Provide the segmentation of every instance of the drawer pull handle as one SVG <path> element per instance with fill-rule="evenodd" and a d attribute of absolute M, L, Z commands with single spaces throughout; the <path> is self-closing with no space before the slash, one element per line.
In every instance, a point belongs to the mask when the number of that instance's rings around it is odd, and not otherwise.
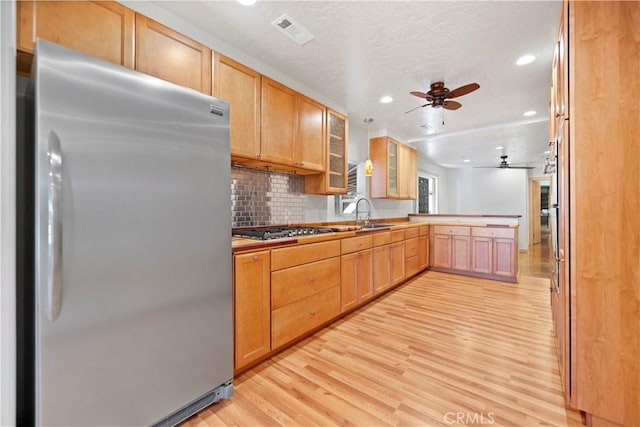
<path fill-rule="evenodd" d="M 311 311 L 309 314 L 312 316 L 315 316 L 316 312 L 315 311 Z"/>
<path fill-rule="evenodd" d="M 317 280 L 315 279 L 317 278 L 314 277 L 310 278 L 311 283 L 312 282 L 315 282 Z"/>

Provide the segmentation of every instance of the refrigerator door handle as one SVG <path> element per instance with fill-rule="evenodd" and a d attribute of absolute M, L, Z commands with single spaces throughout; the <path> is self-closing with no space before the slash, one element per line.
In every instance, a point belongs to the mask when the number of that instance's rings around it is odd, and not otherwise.
<path fill-rule="evenodd" d="M 59 316 L 62 306 L 62 221 L 61 216 L 62 196 L 62 154 L 60 140 L 58 136 L 54 131 L 50 131 L 48 137 L 48 149 L 47 153 L 49 168 L 48 203 L 47 209 L 48 213 L 47 235 L 48 257 L 46 314 L 49 322 L 54 322 Z"/>

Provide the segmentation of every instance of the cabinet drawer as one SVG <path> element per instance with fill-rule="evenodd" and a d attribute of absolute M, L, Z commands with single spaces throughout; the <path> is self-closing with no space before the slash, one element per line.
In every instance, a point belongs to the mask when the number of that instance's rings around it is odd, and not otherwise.
<path fill-rule="evenodd" d="M 388 232 L 383 232 L 377 233 L 372 236 L 373 238 L 373 245 L 374 247 L 383 245 L 388 244 L 391 242 L 391 232 L 387 231 Z"/>
<path fill-rule="evenodd" d="M 341 242 L 341 253 L 344 254 L 350 253 L 371 248 L 373 245 L 373 240 L 371 235 L 366 236 L 362 236 L 350 238 L 342 239 Z"/>
<path fill-rule="evenodd" d="M 419 236 L 428 235 L 429 233 L 429 226 L 427 225 L 422 225 L 418 227 L 419 229 Z"/>
<path fill-rule="evenodd" d="M 271 273 L 271 308 L 275 309 L 302 299 L 329 288 L 340 284 L 340 258 L 336 257 L 328 259 L 276 271 Z"/>
<path fill-rule="evenodd" d="M 506 238 L 515 238 L 515 228 L 482 227 L 472 227 L 472 236 L 481 237 Z"/>
<path fill-rule="evenodd" d="M 330 241 L 289 247 L 285 248 L 275 249 L 271 251 L 271 267 L 272 271 L 307 263 L 338 256 L 340 255 L 340 240 Z"/>
<path fill-rule="evenodd" d="M 274 349 L 302 335 L 308 331 L 339 315 L 340 311 L 340 286 L 335 286 L 319 293 L 272 311 L 272 348 Z"/>
<path fill-rule="evenodd" d="M 405 258 L 409 258 L 418 255 L 418 250 L 419 246 L 418 241 L 418 237 L 417 237 L 405 240 Z"/>
<path fill-rule="evenodd" d="M 469 236 L 471 227 L 465 226 L 433 226 L 434 230 L 433 229 L 434 234 L 455 235 L 465 236 Z"/>
<path fill-rule="evenodd" d="M 405 240 L 405 230 L 392 230 L 391 233 L 391 242 L 397 242 Z"/>
<path fill-rule="evenodd" d="M 417 256 L 414 256 L 406 258 L 405 263 L 405 273 L 406 277 L 412 276 L 412 275 L 416 274 L 419 270 L 419 257 Z"/>
<path fill-rule="evenodd" d="M 416 227 L 405 228 L 405 239 L 415 238 L 418 237 L 419 233 L 419 229 L 420 228 Z"/>

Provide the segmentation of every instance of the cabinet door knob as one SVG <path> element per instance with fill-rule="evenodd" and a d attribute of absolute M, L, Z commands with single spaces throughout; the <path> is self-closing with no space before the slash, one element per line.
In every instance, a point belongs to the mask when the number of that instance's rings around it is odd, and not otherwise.
<path fill-rule="evenodd" d="M 315 282 L 317 280 L 315 279 L 317 278 L 314 277 L 310 278 L 311 283 L 312 282 Z"/>
<path fill-rule="evenodd" d="M 308 313 L 312 316 L 313 316 L 317 313 L 314 311 L 312 311 Z"/>
<path fill-rule="evenodd" d="M 258 256 L 254 255 L 253 257 L 252 255 L 252 260 L 256 261 L 260 258 Z"/>

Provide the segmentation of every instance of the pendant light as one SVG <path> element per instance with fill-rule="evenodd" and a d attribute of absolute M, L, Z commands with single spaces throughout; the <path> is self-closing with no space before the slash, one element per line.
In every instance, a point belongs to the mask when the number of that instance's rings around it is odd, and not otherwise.
<path fill-rule="evenodd" d="M 368 154 L 367 159 L 365 162 L 365 169 L 364 167 L 365 176 L 369 176 L 369 177 L 373 175 L 373 164 L 371 160 L 370 159 L 370 123 L 373 122 L 373 118 L 365 118 L 364 121 L 367 125 L 367 140 Z"/>

